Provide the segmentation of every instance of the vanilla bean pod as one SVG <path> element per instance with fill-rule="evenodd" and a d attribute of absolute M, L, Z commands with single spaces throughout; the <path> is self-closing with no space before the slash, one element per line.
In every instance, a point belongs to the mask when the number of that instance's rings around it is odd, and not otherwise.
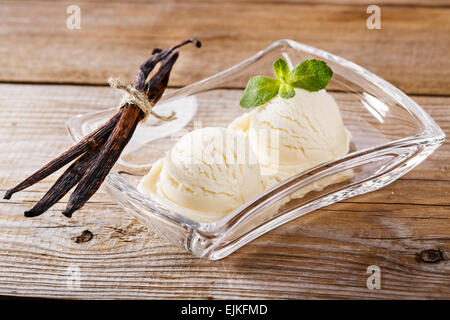
<path fill-rule="evenodd" d="M 34 217 L 39 215 L 46 211 L 56 203 L 74 187 L 81 179 L 84 173 L 89 167 L 94 158 L 98 156 L 94 150 L 90 150 L 77 159 L 58 179 L 41 200 L 38 201 L 32 209 L 25 211 L 24 215 L 27 217 Z"/>
<path fill-rule="evenodd" d="M 13 194 L 35 184 L 61 168 L 78 157 L 85 152 L 97 144 L 97 141 L 109 135 L 116 125 L 119 118 L 123 110 L 119 110 L 116 114 L 101 127 L 97 129 L 85 137 L 78 143 L 72 147 L 55 159 L 50 162 L 19 184 L 5 193 L 4 199 L 10 199 Z"/>
<path fill-rule="evenodd" d="M 125 110 L 105 145 L 101 149 L 99 156 L 95 160 L 91 167 L 87 170 L 85 174 L 70 197 L 67 207 L 63 214 L 70 217 L 74 211 L 83 206 L 98 189 L 111 169 L 114 164 L 118 159 L 122 150 L 129 141 L 138 123 L 145 116 L 140 108 L 133 104 L 129 104 L 123 107 Z M 150 86 L 147 96 L 153 105 L 160 99 L 167 86 L 170 72 L 178 57 L 178 51 L 173 51 L 161 61 L 161 67 L 149 82 Z M 143 81 L 135 86 L 140 88 Z"/>
<path fill-rule="evenodd" d="M 30 210 L 25 212 L 25 216 L 30 217 L 37 216 L 46 211 L 59 200 L 76 185 L 77 185 L 69 200 L 67 207 L 62 214 L 70 218 L 72 213 L 82 207 L 98 189 L 118 159 L 121 153 L 131 138 L 138 124 L 146 115 L 142 109 L 133 103 L 127 103 L 120 108 L 119 112 L 100 128 L 96 130 L 84 138 L 77 144 L 52 161 L 15 187 L 7 191 L 4 198 L 9 199 L 13 193 L 24 189 L 38 182 L 70 162 L 77 159 L 61 176 L 39 202 Z M 198 48 L 202 44 L 195 39 L 188 39 L 173 47 L 163 50 L 158 48 L 154 49 L 150 58 L 144 63 L 140 67 L 133 83 L 133 88 L 146 94 L 151 105 L 155 105 L 161 97 L 167 86 L 171 70 L 178 57 L 178 53 L 176 49 L 188 43 L 194 43 Z M 160 67 L 157 72 L 147 81 L 148 76 L 159 62 Z"/>

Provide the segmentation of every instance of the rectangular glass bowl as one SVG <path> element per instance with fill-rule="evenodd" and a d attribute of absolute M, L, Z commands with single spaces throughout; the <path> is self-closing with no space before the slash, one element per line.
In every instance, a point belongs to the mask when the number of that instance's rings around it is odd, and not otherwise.
<path fill-rule="evenodd" d="M 184 248 L 194 255 L 214 260 L 224 258 L 242 246 L 274 228 L 317 209 L 342 200 L 382 188 L 402 176 L 420 163 L 443 143 L 445 137 L 443 132 L 427 113 L 404 93 L 384 80 L 355 64 L 332 54 L 291 40 L 279 40 L 250 58 L 213 76 L 166 94 L 156 107 L 157 112 L 163 115 L 175 110 L 177 120 L 167 122 L 151 119 L 140 125 L 116 166 L 106 179 L 104 186 L 113 199 L 155 233 Z M 154 162 L 163 156 L 183 134 L 198 127 L 215 126 L 226 127 L 234 118 L 247 111 L 239 107 L 239 101 L 248 79 L 256 75 L 273 76 L 272 62 L 281 56 L 292 66 L 306 59 L 320 59 L 326 61 L 335 73 L 326 90 L 337 100 L 346 127 L 352 134 L 349 154 L 292 177 L 257 196 L 218 221 L 205 223 L 192 220 L 153 201 L 139 192 L 136 187 L 142 176 L 147 173 Z M 78 141 L 85 135 L 114 114 L 116 110 L 112 109 L 74 117 L 68 120 L 67 127 L 70 135 L 74 141 Z M 301 193 L 303 197 L 292 199 L 292 195 Z"/>

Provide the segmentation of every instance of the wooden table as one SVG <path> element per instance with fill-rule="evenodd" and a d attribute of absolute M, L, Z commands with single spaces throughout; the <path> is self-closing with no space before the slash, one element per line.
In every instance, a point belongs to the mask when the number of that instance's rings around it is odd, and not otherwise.
<path fill-rule="evenodd" d="M 60 214 L 67 201 L 67 197 L 44 215 L 33 219 L 23 218 L 23 212 L 42 196 L 55 180 L 56 175 L 0 204 L 0 295 L 71 298 L 440 298 L 450 299 L 450 229 L 449 172 L 450 146 L 447 142 L 422 164 L 403 178 L 378 191 L 329 206 L 287 224 L 259 238 L 225 259 L 214 262 L 198 259 L 150 233 L 112 201 L 103 191 L 99 191 L 85 207 L 68 220 Z M 450 9 L 448 0 L 377 0 L 381 8 L 382 30 L 368 30 L 366 26 L 368 0 L 276 1 L 159 1 L 149 4 L 145 1 L 96 1 L 78 0 L 81 11 L 81 29 L 70 30 L 66 26 L 67 8 L 73 2 L 29 1 L 1 1 L 0 6 L 0 186 L 2 193 L 71 145 L 63 124 L 70 116 L 104 108 L 118 103 L 119 94 L 105 85 L 107 76 L 114 75 L 130 81 L 139 64 L 153 47 L 166 47 L 182 39 L 194 36 L 203 41 L 203 49 L 184 48 L 171 79 L 171 85 L 177 87 L 199 80 L 234 64 L 281 38 L 289 38 L 327 50 L 355 62 L 381 76 L 409 94 L 450 134 Z M 381 290 L 369 290 L 366 285 L 367 269 L 371 264 L 381 267 Z M 81 278 L 80 287 L 66 285 L 71 273 L 79 270 Z M 90 241 L 82 242 L 78 236 L 88 228 L 94 235 Z"/>

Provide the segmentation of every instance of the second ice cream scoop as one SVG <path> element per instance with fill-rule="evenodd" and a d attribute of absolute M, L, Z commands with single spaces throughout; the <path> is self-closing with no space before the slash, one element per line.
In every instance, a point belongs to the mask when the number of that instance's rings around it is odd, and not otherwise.
<path fill-rule="evenodd" d="M 283 99 L 278 96 L 267 103 L 258 107 L 254 110 L 236 119 L 230 124 L 229 128 L 244 133 L 248 138 L 251 146 L 257 155 L 261 168 L 261 175 L 272 177 L 277 183 L 295 174 L 348 153 L 351 135 L 345 127 L 338 106 L 332 96 L 324 90 L 312 92 L 301 89 L 295 89 L 295 96 L 289 99 Z"/>

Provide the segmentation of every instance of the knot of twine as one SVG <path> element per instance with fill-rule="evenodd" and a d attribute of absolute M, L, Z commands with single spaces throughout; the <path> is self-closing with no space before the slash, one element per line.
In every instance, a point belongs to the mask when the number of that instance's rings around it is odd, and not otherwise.
<path fill-rule="evenodd" d="M 120 103 L 118 108 L 122 108 L 126 103 L 137 105 L 144 113 L 144 118 L 140 121 L 145 122 L 150 114 L 151 115 L 158 119 L 165 121 L 172 121 L 175 117 L 175 113 L 173 112 L 168 116 L 164 116 L 160 115 L 153 111 L 153 104 L 149 101 L 148 97 L 144 93 L 137 90 L 129 85 L 124 84 L 120 80 L 111 77 L 108 80 L 109 85 L 113 88 L 117 89 L 124 92 Z"/>

